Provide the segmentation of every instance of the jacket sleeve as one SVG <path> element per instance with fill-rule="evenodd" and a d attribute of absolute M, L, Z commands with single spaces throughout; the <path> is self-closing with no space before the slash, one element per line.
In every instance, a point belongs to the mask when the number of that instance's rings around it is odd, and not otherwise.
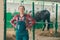
<path fill-rule="evenodd" d="M 27 27 L 29 27 L 29 28 L 33 26 L 34 25 L 36 21 L 29 15 L 27 15 L 27 18 L 28 22 Z"/>
<path fill-rule="evenodd" d="M 15 16 L 11 19 L 10 23 L 14 26 L 12 27 L 16 27 L 16 24 L 14 23 L 16 20 L 17 16 Z"/>

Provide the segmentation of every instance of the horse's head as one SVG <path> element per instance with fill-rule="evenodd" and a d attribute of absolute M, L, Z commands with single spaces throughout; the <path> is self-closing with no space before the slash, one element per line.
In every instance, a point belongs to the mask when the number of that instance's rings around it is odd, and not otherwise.
<path fill-rule="evenodd" d="M 40 11 L 39 11 L 35 13 L 35 19 L 36 21 L 40 21 L 41 19 Z"/>

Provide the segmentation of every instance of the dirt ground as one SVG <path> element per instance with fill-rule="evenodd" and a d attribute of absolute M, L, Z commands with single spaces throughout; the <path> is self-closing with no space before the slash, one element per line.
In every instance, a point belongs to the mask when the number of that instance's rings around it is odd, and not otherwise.
<path fill-rule="evenodd" d="M 60 32 L 55 33 L 53 30 L 53 33 L 49 33 L 51 32 L 44 30 L 46 31 L 41 31 L 41 29 L 36 29 L 35 32 L 35 40 L 60 40 Z M 15 33 L 15 32 L 13 28 L 9 29 L 7 29 L 6 39 L 9 40 L 15 40 L 15 36 L 16 38 Z M 29 40 L 33 40 L 33 36 L 32 31 L 29 31 Z"/>

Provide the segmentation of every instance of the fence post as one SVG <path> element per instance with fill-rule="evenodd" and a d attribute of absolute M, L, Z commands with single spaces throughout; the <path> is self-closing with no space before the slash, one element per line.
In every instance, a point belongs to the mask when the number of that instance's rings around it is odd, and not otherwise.
<path fill-rule="evenodd" d="M 35 40 L 35 25 L 33 25 L 33 40 Z M 32 2 L 32 9 L 33 19 L 34 17 L 34 2 Z"/>
<path fill-rule="evenodd" d="M 58 4 L 56 4 L 56 17 L 55 28 L 55 33 L 57 33 L 58 25 Z"/>
<path fill-rule="evenodd" d="M 4 0 L 4 40 L 6 40 L 6 0 Z"/>
<path fill-rule="evenodd" d="M 44 2 L 46 1 L 43 0 L 43 11 L 44 9 Z"/>

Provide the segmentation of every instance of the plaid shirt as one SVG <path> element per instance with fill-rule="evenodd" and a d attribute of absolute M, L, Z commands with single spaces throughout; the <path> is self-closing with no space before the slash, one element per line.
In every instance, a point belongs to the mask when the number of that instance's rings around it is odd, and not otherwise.
<path fill-rule="evenodd" d="M 26 19 L 26 27 L 30 27 L 28 28 L 32 27 L 35 23 L 35 21 L 30 15 L 26 14 L 25 13 Z M 15 15 L 17 16 L 14 16 L 12 20 L 9 22 L 14 26 L 12 27 L 16 27 L 16 23 L 15 25 L 14 21 L 18 21 L 18 16 L 20 15 Z M 23 17 L 22 18 L 23 20 Z"/>

